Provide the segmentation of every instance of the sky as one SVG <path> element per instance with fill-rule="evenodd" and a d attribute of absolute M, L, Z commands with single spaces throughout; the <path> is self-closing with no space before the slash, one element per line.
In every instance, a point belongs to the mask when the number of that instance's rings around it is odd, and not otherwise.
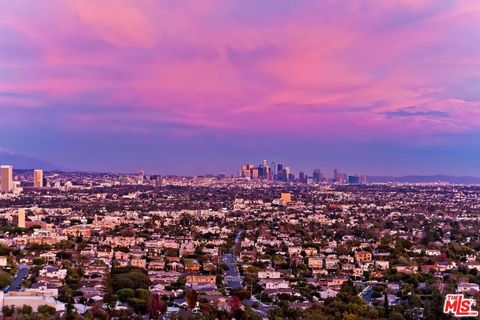
<path fill-rule="evenodd" d="M 143 168 L 148 173 L 187 175 L 224 172 L 235 173 L 242 163 L 260 163 L 264 159 L 289 165 L 295 173 L 320 168 L 329 176 L 334 167 L 349 173 L 380 175 L 431 174 L 480 175 L 480 0 L 369 0 L 359 1 L 343 0 L 170 0 L 118 0 L 112 1 L 80 0 L 48 1 L 0 0 L 0 149 L 50 161 L 72 169 L 85 170 L 135 172 Z"/>

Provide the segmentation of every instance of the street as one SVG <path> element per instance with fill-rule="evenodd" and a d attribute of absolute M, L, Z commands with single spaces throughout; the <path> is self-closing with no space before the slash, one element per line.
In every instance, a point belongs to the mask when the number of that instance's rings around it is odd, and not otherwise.
<path fill-rule="evenodd" d="M 19 269 L 17 273 L 13 279 L 11 284 L 7 290 L 6 291 L 6 292 L 11 291 L 17 291 L 21 288 L 22 282 L 28 274 L 29 270 L 30 267 L 25 265 L 20 265 Z"/>
<path fill-rule="evenodd" d="M 233 290 L 242 289 L 242 279 L 238 270 L 234 257 L 232 253 L 226 253 L 222 258 L 223 262 L 228 265 L 229 269 L 225 271 L 225 281 L 229 289 Z M 244 230 L 240 230 L 237 234 L 235 238 L 234 247 L 240 242 L 241 235 Z"/>

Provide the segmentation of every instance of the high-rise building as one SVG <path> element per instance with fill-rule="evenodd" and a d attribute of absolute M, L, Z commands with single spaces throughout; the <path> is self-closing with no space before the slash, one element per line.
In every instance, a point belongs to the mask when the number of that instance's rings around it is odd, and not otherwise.
<path fill-rule="evenodd" d="M 299 172 L 299 182 L 304 183 L 308 182 L 306 181 L 307 179 L 304 172 Z"/>
<path fill-rule="evenodd" d="M 251 178 L 254 179 L 258 179 L 259 177 L 259 172 L 258 168 L 252 168 L 251 171 Z"/>
<path fill-rule="evenodd" d="M 19 208 L 17 212 L 18 223 L 18 227 L 23 228 L 27 227 L 26 226 L 26 218 L 25 209 L 23 208 Z"/>
<path fill-rule="evenodd" d="M 357 184 L 361 183 L 359 181 L 359 176 L 355 175 L 352 175 L 348 176 L 348 184 Z"/>
<path fill-rule="evenodd" d="M 0 181 L 1 179 L 0 188 L 0 192 L 5 193 L 9 193 L 13 191 L 13 167 L 11 166 L 5 165 L 0 167 Z"/>
<path fill-rule="evenodd" d="M 346 173 L 342 173 L 335 169 L 334 172 L 333 182 L 336 183 L 344 184 L 347 183 L 348 179 L 347 180 L 347 175 Z"/>
<path fill-rule="evenodd" d="M 315 169 L 313 172 L 313 182 L 316 183 L 324 182 L 325 178 L 322 173 L 320 169 Z"/>
<path fill-rule="evenodd" d="M 281 164 L 277 164 L 277 174 L 281 174 L 280 173 L 283 169 L 283 165 Z"/>
<path fill-rule="evenodd" d="M 44 186 L 43 181 L 43 170 L 36 169 L 38 170 L 34 170 L 34 187 L 37 188 L 42 188 Z"/>

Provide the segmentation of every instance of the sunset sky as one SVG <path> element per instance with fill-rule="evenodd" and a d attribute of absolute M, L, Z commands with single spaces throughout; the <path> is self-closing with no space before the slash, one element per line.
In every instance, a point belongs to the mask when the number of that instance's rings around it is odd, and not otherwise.
<path fill-rule="evenodd" d="M 428 174 L 480 175 L 480 0 L 339 1 L 329 0 L 203 0 L 181 1 L 136 0 L 94 1 L 84 0 L 44 1 L 0 0 L 0 149 L 51 161 L 72 169 L 133 172 L 144 168 L 148 173 L 173 174 L 234 173 L 243 162 L 260 163 L 263 159 L 289 164 L 294 171 L 321 168 L 329 176 L 334 167 L 350 173 L 383 175 Z"/>

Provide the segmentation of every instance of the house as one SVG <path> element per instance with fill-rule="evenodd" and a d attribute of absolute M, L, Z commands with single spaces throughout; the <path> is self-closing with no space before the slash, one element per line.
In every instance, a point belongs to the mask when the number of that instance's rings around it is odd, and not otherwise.
<path fill-rule="evenodd" d="M 263 271 L 259 271 L 258 274 L 258 278 L 261 279 L 277 279 L 281 278 L 281 273 L 277 271 L 271 270 L 267 270 Z"/>
<path fill-rule="evenodd" d="M 65 304 L 58 301 L 52 297 L 48 297 L 36 292 L 17 292 L 11 291 L 4 295 L 1 291 L 0 297 L 4 305 L 13 306 L 20 308 L 24 306 L 24 305 L 28 305 L 32 307 L 33 311 L 37 311 L 38 307 L 42 305 L 47 305 L 51 306 L 55 308 L 57 312 L 66 312 Z"/>
<path fill-rule="evenodd" d="M 164 270 L 165 268 L 165 260 L 163 259 L 157 259 L 150 261 L 150 263 L 148 265 L 148 269 L 151 270 Z"/>
<path fill-rule="evenodd" d="M 376 260 L 374 265 L 375 265 L 376 268 L 380 270 L 385 270 L 389 268 L 390 266 L 389 261 L 380 260 Z"/>
<path fill-rule="evenodd" d="M 479 284 L 475 283 L 458 283 L 457 293 L 464 293 L 475 294 L 479 292 L 480 291 L 480 287 Z"/>
<path fill-rule="evenodd" d="M 475 270 L 480 271 L 480 262 L 476 261 L 470 261 L 472 262 L 467 262 L 466 266 L 470 269 L 477 269 Z"/>
<path fill-rule="evenodd" d="M 196 260 L 186 260 L 184 264 L 184 270 L 187 272 L 199 272 L 201 268 L 200 262 L 199 264 Z"/>
<path fill-rule="evenodd" d="M 45 277 L 61 279 L 62 280 L 66 278 L 67 274 L 67 269 L 60 269 L 56 267 L 52 266 L 47 266 L 45 267 L 39 271 L 39 275 Z"/>
<path fill-rule="evenodd" d="M 444 271 L 455 269 L 457 266 L 455 262 L 453 261 L 450 262 L 446 261 L 438 261 L 436 264 L 437 267 L 439 271 L 443 272 Z"/>
<path fill-rule="evenodd" d="M 146 259 L 136 258 L 132 258 L 130 262 L 131 266 L 141 268 L 146 269 L 147 266 Z"/>
<path fill-rule="evenodd" d="M 34 292 L 42 295 L 46 297 L 52 297 L 57 298 L 58 296 L 58 287 L 55 285 L 49 283 L 43 282 L 38 282 L 33 284 L 32 284 L 31 288 L 26 289 L 25 292 Z"/>
<path fill-rule="evenodd" d="M 319 294 L 321 299 L 334 298 L 338 293 L 339 292 L 330 288 L 327 288 L 327 289 L 320 291 Z"/>
<path fill-rule="evenodd" d="M 422 265 L 421 264 L 420 269 L 422 273 L 427 273 L 433 271 L 439 271 L 440 269 L 435 265 Z"/>
<path fill-rule="evenodd" d="M 268 290 L 269 289 L 287 289 L 291 286 L 289 286 L 289 282 L 281 279 L 264 279 L 259 281 L 259 285 Z"/>
<path fill-rule="evenodd" d="M 322 269 L 323 267 L 323 259 L 319 257 L 309 257 L 308 260 L 308 267 L 309 267 L 313 269 Z"/>
<path fill-rule="evenodd" d="M 340 261 L 339 259 L 335 258 L 326 258 L 325 261 L 325 268 L 328 270 L 334 270 L 338 269 L 338 268 Z"/>
<path fill-rule="evenodd" d="M 426 255 L 429 256 L 439 256 L 441 255 L 441 251 L 437 249 L 426 249 L 425 252 Z"/>
<path fill-rule="evenodd" d="M 203 252 L 208 255 L 215 256 L 215 257 L 219 255 L 219 252 L 218 247 L 209 248 L 207 247 L 202 249 Z"/>
<path fill-rule="evenodd" d="M 417 271 L 417 266 L 407 265 L 398 265 L 394 268 L 396 268 L 397 272 L 408 273 L 416 273 Z"/>
<path fill-rule="evenodd" d="M 348 277 L 334 277 L 327 279 L 327 283 L 326 281 L 327 287 L 337 287 L 341 286 L 344 282 L 348 281 Z"/>
<path fill-rule="evenodd" d="M 47 264 L 51 263 L 55 263 L 57 259 L 56 253 L 52 251 L 48 251 L 50 252 L 45 252 L 40 254 L 40 258 L 43 258 Z"/>
<path fill-rule="evenodd" d="M 300 255 L 302 251 L 302 247 L 294 246 L 288 248 L 288 254 L 292 256 L 295 255 Z"/>
<path fill-rule="evenodd" d="M 358 263 L 368 263 L 372 261 L 372 253 L 368 251 L 356 251 L 355 254 L 355 261 Z"/>
<path fill-rule="evenodd" d="M 304 250 L 307 256 L 316 256 L 318 254 L 318 250 L 316 248 L 310 247 L 309 248 L 305 248 Z"/>
<path fill-rule="evenodd" d="M 200 283 L 206 283 L 215 284 L 216 282 L 216 276 L 212 275 L 187 275 L 186 280 L 187 284 Z"/>

